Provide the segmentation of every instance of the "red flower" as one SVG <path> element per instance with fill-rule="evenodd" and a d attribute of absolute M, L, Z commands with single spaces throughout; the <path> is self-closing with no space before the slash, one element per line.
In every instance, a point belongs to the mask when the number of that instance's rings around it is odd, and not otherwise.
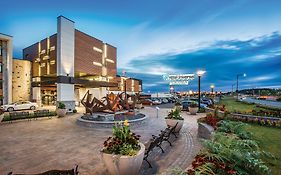
<path fill-rule="evenodd" d="M 236 171 L 232 169 L 230 170 L 228 170 L 227 173 L 230 174 L 236 174 Z"/>

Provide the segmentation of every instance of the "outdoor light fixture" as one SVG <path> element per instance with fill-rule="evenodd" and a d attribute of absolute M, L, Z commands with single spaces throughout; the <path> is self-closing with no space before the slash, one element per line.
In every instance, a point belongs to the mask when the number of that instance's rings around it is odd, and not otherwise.
<path fill-rule="evenodd" d="M 202 70 L 198 70 L 196 73 L 198 77 L 200 77 L 204 75 L 206 71 Z"/>
<path fill-rule="evenodd" d="M 204 75 L 206 71 L 202 70 L 198 70 L 196 73 L 198 77 L 198 106 L 200 111 L 201 101 L 200 85 L 201 77 L 202 76 Z"/>
<path fill-rule="evenodd" d="M 211 84 L 210 89 L 211 87 L 211 93 L 213 94 L 215 86 L 213 85 L 215 84 Z"/>
<path fill-rule="evenodd" d="M 247 76 L 246 73 L 242 73 L 244 74 L 237 74 L 236 81 L 237 79 L 236 83 L 236 87 L 237 99 L 238 101 L 239 96 L 238 92 L 239 88 L 238 85 L 239 87 L 239 77 L 241 76 L 246 77 Z"/>

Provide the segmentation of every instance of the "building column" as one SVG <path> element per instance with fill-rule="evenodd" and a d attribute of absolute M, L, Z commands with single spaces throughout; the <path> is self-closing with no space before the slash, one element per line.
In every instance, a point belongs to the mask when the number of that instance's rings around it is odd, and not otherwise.
<path fill-rule="evenodd" d="M 33 87 L 32 90 L 32 100 L 35 100 L 39 107 L 40 106 L 42 105 L 41 91 L 41 87 Z"/>
<path fill-rule="evenodd" d="M 70 80 L 66 83 L 66 82 L 62 83 L 58 82 L 57 85 L 57 102 L 61 102 L 65 104 L 68 111 L 71 112 L 75 109 L 75 98 L 74 85 L 71 81 L 71 80 L 74 76 L 74 51 L 75 33 L 74 22 L 62 16 L 59 16 L 57 22 L 57 76 L 67 77 L 66 78 Z"/>
<path fill-rule="evenodd" d="M 13 46 L 12 37 L 0 34 L 1 35 L 0 37 L 4 39 L 3 46 L 3 52 L 2 57 L 3 57 L 2 61 L 3 65 L 3 71 L 2 69 L 3 75 L 3 104 L 7 104 L 12 103 L 12 64 L 13 54 L 12 49 L 13 51 Z"/>

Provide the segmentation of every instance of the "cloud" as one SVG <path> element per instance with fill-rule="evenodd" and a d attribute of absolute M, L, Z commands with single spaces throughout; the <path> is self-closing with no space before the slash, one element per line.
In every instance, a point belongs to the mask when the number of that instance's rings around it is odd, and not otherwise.
<path fill-rule="evenodd" d="M 255 86 L 278 86 L 281 82 L 281 77 L 277 76 L 281 73 L 280 66 L 281 68 L 281 34 L 274 32 L 271 34 L 245 40 L 228 40 L 216 41 L 200 47 L 198 45 L 196 49 L 184 49 L 180 52 L 168 52 L 164 54 L 160 54 L 154 55 L 152 54 L 138 58 L 129 62 L 130 71 L 137 77 L 141 77 L 145 91 L 168 91 L 168 82 L 160 81 L 164 73 L 176 74 L 181 73 L 193 73 L 201 67 L 207 71 L 206 75 L 202 78 L 202 90 L 209 90 L 210 84 L 214 83 L 217 90 L 231 90 L 232 84 L 236 83 L 236 75 L 242 73 L 246 73 L 248 77 L 240 79 L 240 87 L 249 88 Z M 187 86 L 177 86 L 176 90 L 197 90 L 197 80 L 195 79 Z M 253 40 L 257 44 L 253 45 Z"/>

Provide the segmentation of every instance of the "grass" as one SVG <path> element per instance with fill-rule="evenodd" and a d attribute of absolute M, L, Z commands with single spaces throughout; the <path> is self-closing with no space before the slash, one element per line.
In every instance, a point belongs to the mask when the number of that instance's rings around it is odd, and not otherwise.
<path fill-rule="evenodd" d="M 252 124 L 253 125 L 247 125 L 246 128 L 249 131 L 253 133 L 254 139 L 258 141 L 260 145 L 261 148 L 265 151 L 269 152 L 275 156 L 276 157 L 275 161 L 274 159 L 269 159 L 267 158 L 263 159 L 268 165 L 271 168 L 273 175 L 280 175 L 281 173 L 281 140 L 280 142 L 281 136 L 281 129 L 268 127 L 261 126 Z"/>
<path fill-rule="evenodd" d="M 224 97 L 219 103 L 220 105 L 224 104 L 226 108 L 229 112 L 233 112 L 238 111 L 243 113 L 252 111 L 253 110 L 262 110 L 262 108 L 258 107 L 254 104 L 247 103 L 238 101 L 236 101 L 236 99 L 232 97 Z"/>

